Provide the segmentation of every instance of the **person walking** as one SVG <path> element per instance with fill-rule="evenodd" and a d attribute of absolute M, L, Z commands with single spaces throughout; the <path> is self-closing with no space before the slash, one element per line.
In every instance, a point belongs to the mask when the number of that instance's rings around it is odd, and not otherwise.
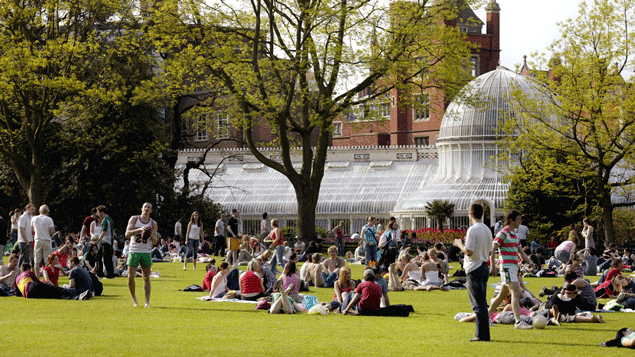
<path fill-rule="evenodd" d="M 489 308 L 488 317 L 494 312 L 511 291 L 512 299 L 512 308 L 515 320 L 515 329 L 530 329 L 533 327 L 520 319 L 520 296 L 522 292 L 519 281 L 519 256 L 529 265 L 531 269 L 537 268 L 524 252 L 518 238 L 515 233 L 516 229 L 522 222 L 522 217 L 519 211 L 515 210 L 511 210 L 506 217 L 506 225 L 496 236 L 493 242 L 492 252 L 490 256 L 490 271 L 494 277 L 496 273 L 495 253 L 498 249 L 500 264 L 500 271 L 502 288 Z"/>
<path fill-rule="evenodd" d="M 51 237 L 55 232 L 55 228 L 53 220 L 49 216 L 50 211 L 48 205 L 42 205 L 39 209 L 40 215 L 32 218 L 30 228 L 35 233 L 34 238 L 35 243 L 34 246 L 34 263 L 33 268 L 34 272 L 39 279 L 41 275 L 40 265 L 45 268 L 47 262 L 45 261 L 52 252 Z"/>
<path fill-rule="evenodd" d="M 150 276 L 152 263 L 151 252 L 152 247 L 157 243 L 157 236 L 158 224 L 149 216 L 152 212 L 152 204 L 146 201 L 141 208 L 141 215 L 136 216 L 132 216 L 129 220 L 125 234 L 126 238 L 130 238 L 129 253 L 127 262 L 128 270 L 128 285 L 133 302 L 134 308 L 139 306 L 136 295 L 136 289 L 135 280 L 136 270 L 139 265 L 141 266 L 144 285 L 145 305 L 146 309 L 150 307 L 150 299 L 151 291 Z"/>
<path fill-rule="evenodd" d="M 193 270 L 197 270 L 196 266 L 198 254 L 198 250 L 203 238 L 203 227 L 200 221 L 200 214 L 196 211 L 192 213 L 190 221 L 188 224 L 186 234 L 186 244 L 188 248 L 184 261 L 184 270 L 187 270 L 187 265 L 188 257 L 192 257 L 193 266 Z"/>
<path fill-rule="evenodd" d="M 469 341 L 490 341 L 489 321 L 488 308 L 486 296 L 488 276 L 488 272 L 487 261 L 492 252 L 493 240 L 491 230 L 482 222 L 483 208 L 481 204 L 472 204 L 469 213 L 469 218 L 472 224 L 466 234 L 465 245 L 461 239 L 456 239 L 453 244 L 461 250 L 465 255 L 463 267 L 466 273 L 466 284 L 472 309 L 476 316 L 476 332 L 474 337 Z"/>
<path fill-rule="evenodd" d="M 594 229 L 589 219 L 585 217 L 583 220 L 583 225 L 582 236 L 584 237 L 585 241 L 585 249 L 587 249 L 592 255 L 596 255 L 597 253 L 595 245 L 593 235 L 594 237 Z"/>
<path fill-rule="evenodd" d="M 343 228 L 344 222 L 340 221 L 338 225 L 332 230 L 333 235 L 334 233 L 335 245 L 338 251 L 338 256 L 344 256 L 345 252 L 344 245 Z"/>

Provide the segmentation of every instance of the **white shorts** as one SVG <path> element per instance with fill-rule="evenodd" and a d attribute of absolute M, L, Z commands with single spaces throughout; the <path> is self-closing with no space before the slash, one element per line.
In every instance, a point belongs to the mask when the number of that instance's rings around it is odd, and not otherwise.
<path fill-rule="evenodd" d="M 501 267 L 500 269 L 501 281 L 502 284 L 517 283 L 519 282 L 518 277 L 518 268 L 517 264 L 509 267 Z"/>

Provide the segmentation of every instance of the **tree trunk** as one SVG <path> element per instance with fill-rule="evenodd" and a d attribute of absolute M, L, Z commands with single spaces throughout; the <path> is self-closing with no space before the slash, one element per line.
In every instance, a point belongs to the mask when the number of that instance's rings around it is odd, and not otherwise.
<path fill-rule="evenodd" d="M 38 151 L 35 147 L 32 154 L 32 168 L 28 190 L 28 195 L 30 203 L 32 203 L 37 207 L 43 204 L 42 185 L 43 159 L 39 153 L 44 151 Z"/>
<path fill-rule="evenodd" d="M 612 214 L 614 208 L 611 202 L 611 198 L 610 193 L 604 195 L 601 201 L 603 220 L 604 225 L 605 241 L 605 247 L 608 247 L 611 243 L 615 242 L 615 238 L 614 225 Z"/>
<path fill-rule="evenodd" d="M 316 201 L 314 201 L 313 196 L 309 191 L 308 186 L 304 186 L 305 190 L 300 190 L 296 189 L 296 194 L 298 209 L 297 208 L 298 215 L 296 232 L 299 240 L 307 243 L 316 239 L 315 216 Z"/>

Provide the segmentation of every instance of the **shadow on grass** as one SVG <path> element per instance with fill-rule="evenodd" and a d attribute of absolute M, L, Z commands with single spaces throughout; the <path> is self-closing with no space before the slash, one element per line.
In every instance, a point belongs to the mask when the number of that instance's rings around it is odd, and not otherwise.
<path fill-rule="evenodd" d="M 544 342 L 543 344 L 562 346 L 580 347 L 585 346 L 594 347 L 598 347 L 600 342 L 596 343 L 591 343 L 569 342 L 556 342 L 550 341 L 548 342 Z M 529 343 L 527 341 L 517 340 L 508 340 L 496 339 L 492 339 L 492 342 L 510 343 L 517 344 L 525 344 Z M 534 344 L 536 343 L 534 342 L 530 342 Z"/>
<path fill-rule="evenodd" d="M 244 313 L 246 312 L 251 313 L 257 313 L 261 311 L 257 310 L 238 310 L 226 309 L 210 308 L 206 309 L 202 308 L 198 308 L 176 307 L 154 307 L 154 306 L 151 308 L 156 309 L 174 310 L 195 311 L 207 311 L 205 312 L 214 311 L 219 311 L 237 313 Z"/>

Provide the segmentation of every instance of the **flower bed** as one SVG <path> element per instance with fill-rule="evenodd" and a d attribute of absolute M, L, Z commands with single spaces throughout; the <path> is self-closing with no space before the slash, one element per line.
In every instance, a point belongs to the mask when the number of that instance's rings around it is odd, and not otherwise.
<path fill-rule="evenodd" d="M 451 244 L 457 238 L 464 239 L 467 230 L 457 229 L 447 229 L 443 231 L 429 228 L 423 228 L 414 231 L 416 235 L 417 238 L 412 240 L 412 245 L 417 245 L 427 243 L 433 244 L 439 242 L 446 244 Z M 344 239 L 346 243 L 355 243 L 358 241 L 347 236 Z M 324 239 L 324 243 L 334 243 L 334 238 L 330 237 Z M 409 236 L 413 231 L 413 230 L 404 230 Z"/>

